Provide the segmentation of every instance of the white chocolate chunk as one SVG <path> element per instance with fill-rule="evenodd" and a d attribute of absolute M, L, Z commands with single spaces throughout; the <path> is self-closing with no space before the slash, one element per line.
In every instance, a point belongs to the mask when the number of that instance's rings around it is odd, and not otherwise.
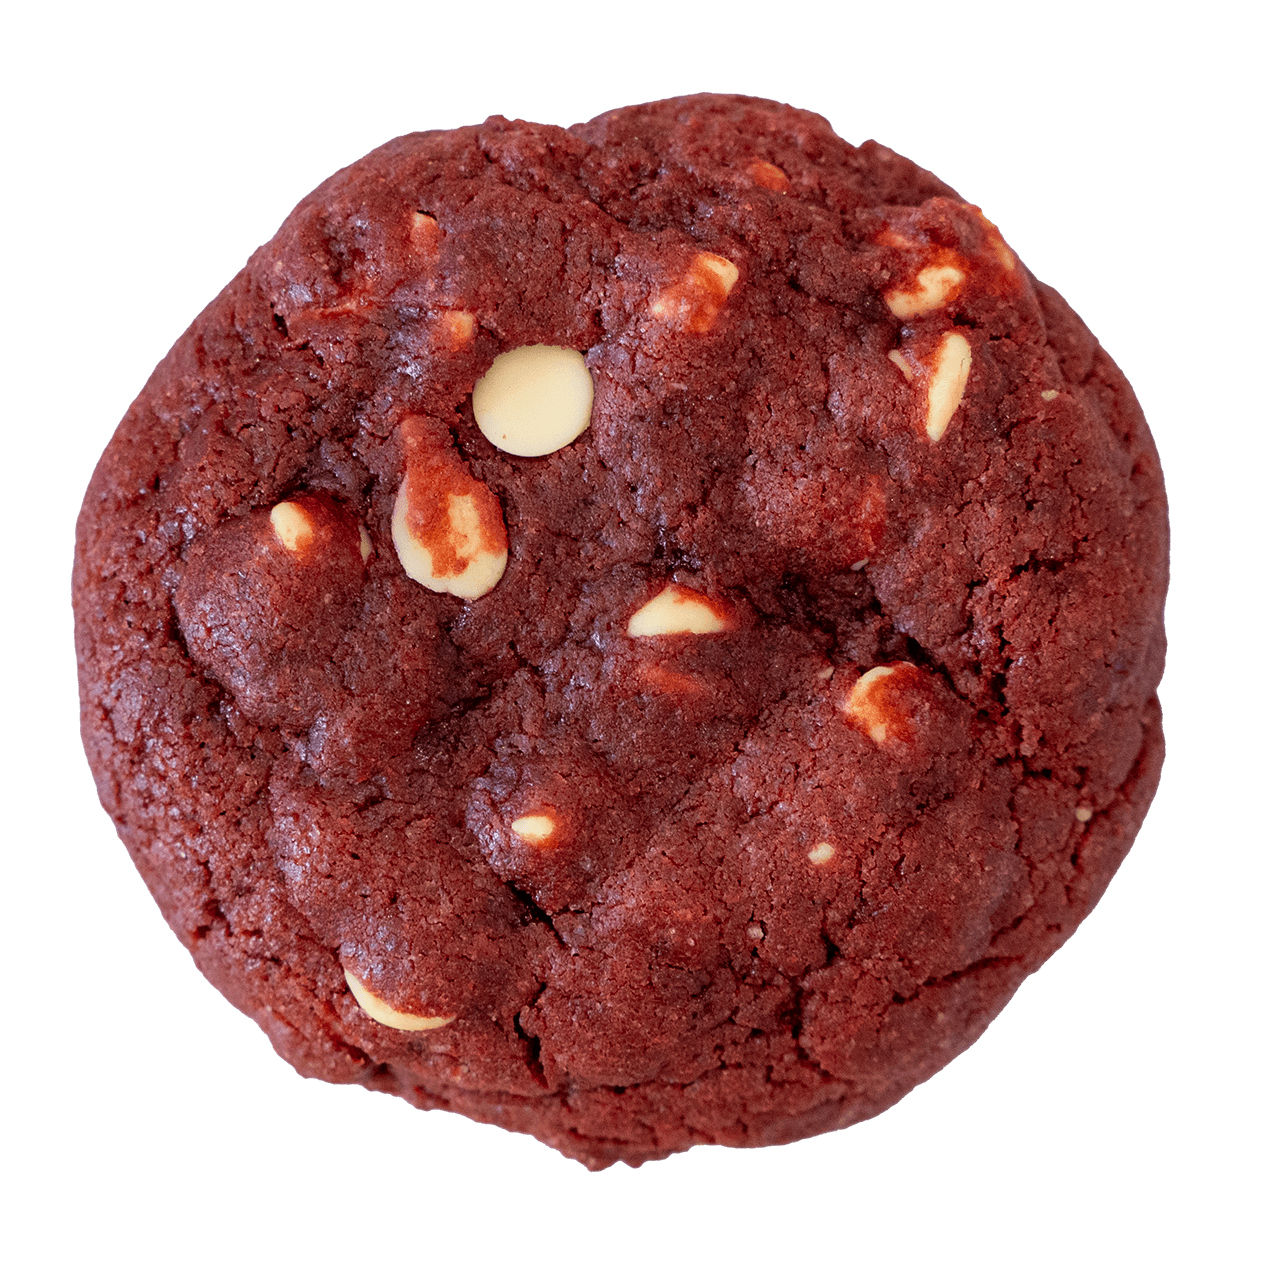
<path fill-rule="evenodd" d="M 863 688 L 868 689 L 872 684 L 893 674 L 895 670 L 893 666 L 879 666 L 871 669 L 860 677 L 853 689 L 853 695 L 856 690 Z"/>
<path fill-rule="evenodd" d="M 306 512 L 299 505 L 285 500 L 272 508 L 270 515 L 270 522 L 279 541 L 288 551 L 297 552 L 305 548 L 311 542 L 313 535 L 312 523 Z"/>
<path fill-rule="evenodd" d="M 725 257 L 709 252 L 701 252 L 694 260 L 694 268 L 715 278 L 725 297 L 732 291 L 739 275 L 739 268 Z"/>
<path fill-rule="evenodd" d="M 894 674 L 895 669 L 890 666 L 880 666 L 871 669 L 860 677 L 852 688 L 844 706 L 845 712 L 862 726 L 873 741 L 879 744 L 885 742 L 888 736 L 888 722 L 876 696 L 875 686 L 880 681 Z"/>
<path fill-rule="evenodd" d="M 518 817 L 511 824 L 511 831 L 524 841 L 534 844 L 543 843 L 552 836 L 556 828 L 553 818 L 547 814 L 537 813 Z"/>
<path fill-rule="evenodd" d="M 832 859 L 835 854 L 835 849 L 829 842 L 821 842 L 812 847 L 808 853 L 808 859 L 814 865 L 822 865 Z"/>
<path fill-rule="evenodd" d="M 662 292 L 650 308 L 651 315 L 658 320 L 678 325 L 691 332 L 703 334 L 712 328 L 724 303 L 739 278 L 740 272 L 736 264 L 724 257 L 710 252 L 699 252 L 692 260 L 688 272 L 673 286 Z"/>
<path fill-rule="evenodd" d="M 728 622 L 707 599 L 689 589 L 675 585 L 670 585 L 639 609 L 629 619 L 627 630 L 629 636 L 635 638 L 659 635 L 694 634 L 705 634 L 723 631 L 728 627 Z"/>
<path fill-rule="evenodd" d="M 1041 398 L 1046 402 L 1050 402 L 1058 397 L 1059 393 L 1057 390 L 1045 390 L 1041 392 Z"/>
<path fill-rule="evenodd" d="M 1084 805 L 1076 809 L 1075 814 L 1077 821 L 1081 823 L 1086 823 L 1092 818 L 1093 814 L 1092 810 Z"/>
<path fill-rule="evenodd" d="M 365 526 L 361 523 L 358 524 L 359 536 L 359 547 L 362 560 L 367 563 L 373 551 L 371 539 Z"/>
<path fill-rule="evenodd" d="M 344 968 L 344 975 L 349 988 L 358 1005 L 371 1018 L 385 1026 L 404 1031 L 426 1031 L 445 1026 L 454 1021 L 456 1015 L 442 1016 L 418 1015 L 396 1010 L 367 989 L 360 979 Z"/>
<path fill-rule="evenodd" d="M 970 344 L 964 336 L 958 333 L 949 333 L 941 339 L 927 391 L 926 433 L 932 442 L 939 441 L 963 397 L 970 369 L 972 356 Z"/>
<path fill-rule="evenodd" d="M 474 600 L 492 590 L 503 575 L 507 565 L 508 551 L 502 522 L 485 520 L 491 513 L 470 493 L 448 493 L 444 505 L 444 522 L 423 539 L 414 536 L 409 521 L 409 479 L 406 475 L 397 496 L 392 517 L 392 537 L 401 565 L 409 577 L 434 592 L 449 593 L 468 601 Z"/>
<path fill-rule="evenodd" d="M 888 357 L 900 370 L 906 380 L 911 382 L 914 375 L 914 371 L 912 366 L 904 355 L 898 350 L 893 350 L 888 353 Z"/>
<path fill-rule="evenodd" d="M 530 457 L 546 456 L 572 443 L 589 425 L 593 399 L 593 382 L 580 352 L 566 347 L 537 345 L 520 347 L 497 356 L 487 374 L 475 384 L 472 401 L 475 418 L 482 433 L 497 448 L 512 455 Z"/>
<path fill-rule="evenodd" d="M 893 289 L 886 292 L 884 296 L 890 310 L 899 320 L 907 320 L 942 307 L 953 297 L 965 278 L 965 273 L 954 265 L 930 265 L 921 269 L 916 278 L 914 288 L 907 290 Z"/>

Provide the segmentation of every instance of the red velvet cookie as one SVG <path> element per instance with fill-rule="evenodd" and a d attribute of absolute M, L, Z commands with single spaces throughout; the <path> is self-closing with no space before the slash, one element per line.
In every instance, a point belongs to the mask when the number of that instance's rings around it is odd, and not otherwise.
<path fill-rule="evenodd" d="M 1094 905 L 1134 837 L 1158 780 L 1167 516 L 1157 455 L 1129 385 L 1061 297 L 1029 275 L 988 220 L 934 177 L 879 145 L 848 146 L 819 117 L 748 98 L 703 96 L 620 110 L 569 130 L 505 121 L 393 140 L 310 195 L 172 349 L 124 420 L 96 470 L 80 515 L 74 588 L 85 742 L 103 802 L 170 923 L 206 974 L 303 1074 L 372 1087 L 532 1134 L 593 1167 L 656 1158 L 701 1142 L 758 1146 L 843 1126 L 880 1112 L 963 1050 Z"/>

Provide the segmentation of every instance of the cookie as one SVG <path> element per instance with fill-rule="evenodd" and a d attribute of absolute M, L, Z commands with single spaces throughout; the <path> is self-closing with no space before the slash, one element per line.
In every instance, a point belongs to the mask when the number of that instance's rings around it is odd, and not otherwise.
<path fill-rule="evenodd" d="M 847 145 L 817 116 L 746 97 L 699 96 L 617 111 L 567 130 L 493 118 L 480 127 L 400 137 L 333 177 L 307 198 L 171 350 L 124 419 L 95 472 L 79 518 L 74 589 L 84 740 L 102 801 L 171 926 L 208 977 L 302 1074 L 363 1085 L 533 1135 L 592 1167 L 657 1158 L 699 1143 L 768 1145 L 847 1125 L 884 1110 L 966 1047 L 1092 908 L 1132 842 L 1158 781 L 1167 519 L 1159 464 L 1141 412 L 1121 373 L 1058 294 L 1033 278 L 978 207 L 880 144 Z"/>

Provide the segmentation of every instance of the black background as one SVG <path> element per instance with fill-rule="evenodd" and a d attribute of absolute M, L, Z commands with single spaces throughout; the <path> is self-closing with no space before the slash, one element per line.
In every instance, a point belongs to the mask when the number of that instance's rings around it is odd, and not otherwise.
<path fill-rule="evenodd" d="M 136 1147 L 152 1188 L 184 1183 L 192 1168 L 208 1190 L 317 1170 L 336 1187 L 357 1188 L 368 1178 L 401 1188 L 512 1188 L 513 1197 L 686 1203 L 725 1183 L 740 1204 L 743 1189 L 764 1189 L 787 1216 L 821 1199 L 831 1209 L 924 1204 L 927 1191 L 1005 1189 L 1026 1200 L 1107 1201 L 1125 1169 L 1158 1172 L 1174 1161 L 1172 1132 L 1198 1104 L 1175 1090 L 1187 1075 L 1199 1000 L 1184 987 L 1173 910 L 1183 895 L 1179 860 L 1184 842 L 1172 817 L 1175 741 L 1164 786 L 1130 858 L 1086 925 L 1019 993 L 977 1046 L 882 1117 L 842 1133 L 758 1153 L 700 1149 L 633 1172 L 620 1166 L 594 1177 L 534 1141 L 351 1088 L 302 1081 L 201 977 L 167 929 L 101 811 L 72 735 L 63 768 L 74 823 L 61 947 L 78 980 L 50 1015 L 25 1000 L 24 1025 L 57 1062 L 81 1172 L 107 1165 L 121 1139 Z M 303 195 L 333 171 L 403 131 L 476 123 L 492 112 L 566 125 L 630 102 L 704 88 L 769 96 L 821 112 L 853 144 L 874 137 L 931 170 L 984 210 L 1035 274 L 1062 292 L 1124 369 L 1146 409 L 1171 479 L 1188 432 L 1169 384 L 1186 332 L 1174 315 L 1174 243 L 1194 230 L 1194 217 L 1169 169 L 1173 116 L 1161 83 L 1137 80 L 1133 92 L 1097 88 L 1096 62 L 1082 57 L 1073 73 L 1053 49 L 900 90 L 934 67 L 890 61 L 892 79 L 861 85 L 843 73 L 733 72 L 693 62 L 679 74 L 604 73 L 568 92 L 504 80 L 387 95 L 368 74 L 315 83 L 299 68 L 234 64 L 231 89 L 200 67 L 193 83 L 167 65 L 138 86 L 140 66 L 86 94 L 77 131 L 51 144 L 47 182 L 62 252 L 48 276 L 49 327 L 74 320 L 76 334 L 72 512 L 101 448 L 155 362 Z M 67 655 L 58 672 L 66 735 L 74 727 Z"/>

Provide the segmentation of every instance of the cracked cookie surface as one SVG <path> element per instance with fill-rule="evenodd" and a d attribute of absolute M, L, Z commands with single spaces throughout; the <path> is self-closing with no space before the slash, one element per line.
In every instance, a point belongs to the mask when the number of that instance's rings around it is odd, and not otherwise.
<path fill-rule="evenodd" d="M 169 921 L 209 977 L 303 1074 L 363 1084 L 529 1133 L 592 1166 L 659 1157 L 700 1142 L 769 1145 L 873 1116 L 963 1050 L 1093 906 L 1131 843 L 1158 781 L 1167 517 L 1157 456 L 1128 384 L 1061 297 L 1029 275 L 988 219 L 932 176 L 878 145 L 848 146 L 819 117 L 750 98 L 702 96 L 621 110 L 568 130 L 493 119 L 479 127 L 401 137 L 330 179 L 305 200 L 172 349 L 122 423 L 93 478 L 80 516 L 74 585 L 84 738 L 102 800 Z"/>

